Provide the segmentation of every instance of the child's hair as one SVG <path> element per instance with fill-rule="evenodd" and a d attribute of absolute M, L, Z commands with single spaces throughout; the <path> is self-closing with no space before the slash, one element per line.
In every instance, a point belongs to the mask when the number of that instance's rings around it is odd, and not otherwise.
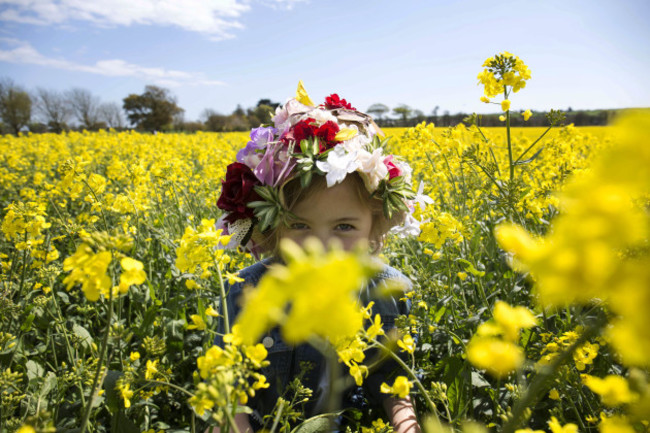
<path fill-rule="evenodd" d="M 371 232 L 368 240 L 370 249 L 373 254 L 379 253 L 382 249 L 385 238 L 391 228 L 402 224 L 406 215 L 405 211 L 394 212 L 390 219 L 386 217 L 383 208 L 383 201 L 376 196 L 369 193 L 359 173 L 353 173 L 349 176 L 359 200 L 367 206 L 371 213 Z M 309 186 L 304 189 L 300 183 L 300 179 L 293 179 L 284 186 L 283 191 L 284 199 L 290 213 L 300 201 L 309 196 L 327 188 L 326 179 L 321 176 L 314 176 Z M 275 228 L 262 233 L 255 234 L 261 252 L 270 253 L 276 257 L 279 253 L 279 242 L 286 227 L 286 221 Z"/>

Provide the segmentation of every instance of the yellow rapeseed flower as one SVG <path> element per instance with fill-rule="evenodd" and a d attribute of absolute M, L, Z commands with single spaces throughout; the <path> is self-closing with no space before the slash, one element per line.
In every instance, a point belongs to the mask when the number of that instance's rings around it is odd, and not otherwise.
<path fill-rule="evenodd" d="M 201 316 L 195 314 L 190 316 L 190 318 L 192 322 L 192 324 L 187 326 L 187 329 L 196 329 L 200 331 L 206 330 L 207 326 L 205 322 Z"/>
<path fill-rule="evenodd" d="M 359 365 L 352 361 L 349 372 L 351 376 L 355 379 L 356 386 L 361 386 L 363 383 L 363 379 L 369 375 L 368 367 L 363 365 Z"/>
<path fill-rule="evenodd" d="M 549 391 L 549 398 L 553 400 L 560 400 L 560 395 L 557 389 L 554 388 Z"/>
<path fill-rule="evenodd" d="M 502 111 L 507 112 L 510 108 L 511 103 L 510 100 L 506 99 L 504 99 L 501 103 L 501 107 Z"/>
<path fill-rule="evenodd" d="M 245 351 L 247 357 L 253 364 L 257 368 L 261 368 L 263 361 L 267 358 L 268 352 L 263 344 L 259 343 L 253 346 L 246 346 Z"/>
<path fill-rule="evenodd" d="M 145 375 L 145 379 L 149 380 L 153 379 L 158 372 L 158 366 L 159 360 L 147 360 L 146 365 Z"/>
<path fill-rule="evenodd" d="M 407 377 L 403 376 L 397 376 L 392 386 L 390 386 L 386 383 L 382 383 L 380 387 L 380 392 L 387 394 L 391 394 L 399 397 L 400 398 L 406 398 L 410 393 L 412 385 L 409 381 Z"/>
<path fill-rule="evenodd" d="M 532 111 L 530 109 L 526 109 L 522 114 L 524 121 L 528 121 L 532 115 Z"/>
<path fill-rule="evenodd" d="M 127 383 L 127 384 L 121 387 L 120 392 L 121 395 L 124 401 L 124 407 L 128 409 L 131 405 L 131 401 L 130 400 L 132 397 L 134 393 L 130 388 L 130 384 Z"/>
<path fill-rule="evenodd" d="M 403 338 L 397 341 L 397 345 L 402 349 L 400 350 L 413 354 L 415 349 L 415 343 L 413 338 L 410 334 L 406 334 Z"/>
<path fill-rule="evenodd" d="M 111 252 L 105 251 L 94 254 L 91 248 L 87 244 L 81 243 L 73 255 L 65 259 L 63 269 L 71 272 L 63 281 L 68 291 L 76 284 L 81 284 L 83 293 L 89 301 L 97 301 L 101 294 L 108 295 L 111 288 L 111 280 L 106 273 L 112 258 Z"/>
<path fill-rule="evenodd" d="M 140 261 L 127 257 L 123 257 L 120 262 L 123 271 L 120 277 L 120 285 L 128 287 L 132 285 L 142 284 L 146 279 L 146 274 L 143 269 L 143 265 Z"/>

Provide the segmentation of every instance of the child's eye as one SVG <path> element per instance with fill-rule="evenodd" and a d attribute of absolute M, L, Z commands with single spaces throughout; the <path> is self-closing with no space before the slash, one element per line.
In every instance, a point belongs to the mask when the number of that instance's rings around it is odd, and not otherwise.
<path fill-rule="evenodd" d="M 355 229 L 355 227 L 353 225 L 345 223 L 341 223 L 336 226 L 336 229 L 342 231 L 350 231 Z"/>
<path fill-rule="evenodd" d="M 308 228 L 307 224 L 298 222 L 293 222 L 295 223 L 291 223 L 289 228 L 292 230 L 303 230 L 308 229 Z"/>

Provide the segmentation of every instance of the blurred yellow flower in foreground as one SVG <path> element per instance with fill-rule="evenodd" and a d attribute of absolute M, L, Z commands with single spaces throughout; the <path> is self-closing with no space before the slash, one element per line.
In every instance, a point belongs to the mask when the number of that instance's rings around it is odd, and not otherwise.
<path fill-rule="evenodd" d="M 517 345 L 513 343 L 495 338 L 487 337 L 474 337 L 467 346 L 467 356 L 470 362 L 477 368 L 486 370 L 490 374 L 496 377 L 501 378 L 505 377 L 517 369 L 522 365 L 525 358 L 523 349 Z"/>
<path fill-rule="evenodd" d="M 621 376 L 613 375 L 609 375 L 602 379 L 594 376 L 584 375 L 583 382 L 591 391 L 601 396 L 603 404 L 613 407 L 632 402 L 638 399 L 638 394 L 631 391 L 627 380 Z"/>
<path fill-rule="evenodd" d="M 600 433 L 635 433 L 636 431 L 632 425 L 630 425 L 624 417 L 615 415 L 607 418 L 604 417 L 599 425 L 599 429 Z"/>
<path fill-rule="evenodd" d="M 256 343 L 263 333 L 276 324 L 281 324 L 283 335 L 288 342 L 293 343 L 303 342 L 313 336 L 319 336 L 334 341 L 348 336 L 352 336 L 362 327 L 363 315 L 357 301 L 356 293 L 379 268 L 370 258 L 336 249 L 326 252 L 320 242 L 314 238 L 306 240 L 304 249 L 288 239 L 282 240 L 280 247 L 287 266 L 277 264 L 271 267 L 260 281 L 257 287 L 245 296 L 244 306 L 236 322 L 238 332 L 244 344 L 250 345 Z M 291 304 L 290 310 L 286 311 L 286 304 Z"/>
<path fill-rule="evenodd" d="M 616 126 L 615 144 L 594 160 L 592 169 L 584 172 L 566 185 L 560 198 L 561 215 L 553 221 L 548 235 L 542 239 L 535 239 L 519 227 L 510 225 L 499 226 L 494 233 L 503 248 L 513 255 L 513 268 L 520 271 L 528 271 L 535 282 L 539 300 L 543 306 L 563 306 L 575 303 L 586 303 L 596 299 L 606 301 L 613 312 L 617 314 L 608 330 L 609 339 L 627 365 L 650 366 L 650 328 L 647 318 L 647 307 L 650 303 L 650 253 L 647 246 L 650 229 L 650 214 L 644 208 L 650 189 L 650 111 L 638 110 L 622 115 Z"/>
<path fill-rule="evenodd" d="M 538 323 L 532 313 L 526 308 L 521 306 L 513 307 L 502 301 L 497 301 L 493 309 L 493 315 L 496 322 L 499 325 L 503 332 L 504 338 L 515 343 L 519 339 L 519 330 L 529 328 L 534 326 Z"/>

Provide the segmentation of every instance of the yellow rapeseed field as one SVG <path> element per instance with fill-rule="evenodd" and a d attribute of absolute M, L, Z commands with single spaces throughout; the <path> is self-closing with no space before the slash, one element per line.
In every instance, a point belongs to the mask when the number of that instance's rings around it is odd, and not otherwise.
<path fill-rule="evenodd" d="M 402 156 L 413 169 L 413 188 L 433 200 L 414 214 L 422 222 L 418 238 L 389 238 L 380 256 L 413 280 L 413 290 L 405 294 L 412 304 L 411 314 L 396 321 L 403 333 L 383 340 L 381 322 L 368 311 L 344 312 L 355 320 L 356 337 L 331 336 L 338 361 L 347 368 L 350 384 L 362 384 L 370 368 L 363 355 L 369 347 L 404 353 L 406 374 L 381 385 L 383 393 L 414 398 L 420 420 L 427 432 L 468 429 L 506 432 L 648 432 L 650 345 L 649 205 L 650 189 L 650 113 L 631 112 L 613 127 L 508 128 L 510 101 L 505 99 L 503 128 L 456 127 L 440 128 L 424 123 L 412 128 L 386 128 L 391 153 Z M 248 133 L 145 134 L 136 132 L 99 131 L 0 137 L 0 312 L 0 431 L 73 431 L 116 432 L 203 431 L 209 425 L 228 426 L 235 412 L 268 383 L 262 372 L 268 363 L 266 349 L 238 337 L 257 333 L 255 317 L 264 317 L 264 298 L 299 280 L 292 272 L 306 271 L 329 282 L 335 268 L 342 286 L 369 271 L 364 256 L 310 247 L 307 252 L 288 250 L 288 270 L 267 280 L 247 319 L 250 328 L 225 334 L 223 348 L 213 345 L 226 283 L 238 281 L 237 271 L 255 260 L 248 254 L 220 249 L 229 239 L 214 227 L 221 213 L 216 204 L 227 165 L 248 141 Z M 487 60 L 479 77 L 488 103 L 505 87 L 513 93 L 523 88 L 531 73 L 519 59 L 507 53 Z M 303 421 L 300 402 L 312 393 L 296 382 L 279 403 L 273 429 L 287 431 Z M 350 409 L 355 429 L 364 433 L 392 431 L 384 415 Z M 310 316 L 308 287 L 301 291 L 301 338 L 325 325 Z"/>

